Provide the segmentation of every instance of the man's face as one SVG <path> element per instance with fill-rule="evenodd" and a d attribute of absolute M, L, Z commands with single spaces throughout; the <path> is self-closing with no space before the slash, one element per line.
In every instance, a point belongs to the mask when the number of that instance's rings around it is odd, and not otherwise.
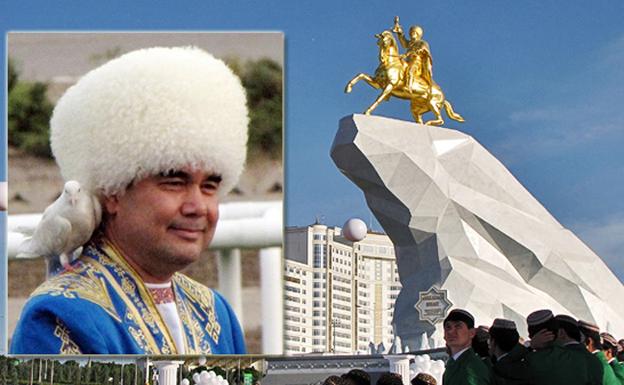
<path fill-rule="evenodd" d="M 607 359 L 607 360 L 611 360 L 614 356 L 611 349 L 604 349 L 603 351 Z"/>
<path fill-rule="evenodd" d="M 454 353 L 467 347 L 471 346 L 472 339 L 476 333 L 475 329 L 469 329 L 467 325 L 462 321 L 450 321 L 450 320 L 444 323 L 444 338 L 447 344 L 453 353 Z"/>
<path fill-rule="evenodd" d="M 208 174 L 188 168 L 179 171 L 149 177 L 132 184 L 123 195 L 105 198 L 105 205 L 108 215 L 105 232 L 121 250 L 124 255 L 145 279 L 168 280 L 173 273 L 180 270 L 198 259 L 201 253 L 210 243 L 214 234 L 218 218 L 218 189 L 221 180 L 220 176 Z"/>
<path fill-rule="evenodd" d="M 409 29 L 410 38 L 416 40 L 420 40 L 422 36 L 421 30 L 420 30 L 414 26 Z"/>

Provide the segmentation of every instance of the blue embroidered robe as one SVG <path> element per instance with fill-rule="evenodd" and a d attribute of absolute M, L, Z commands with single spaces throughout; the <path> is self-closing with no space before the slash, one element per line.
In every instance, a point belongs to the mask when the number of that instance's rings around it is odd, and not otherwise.
<path fill-rule="evenodd" d="M 14 354 L 179 354 L 174 341 L 150 294 L 140 278 L 112 244 L 100 239 L 85 246 L 81 257 L 73 266 L 74 270 L 65 272 L 48 280 L 35 290 L 25 305 L 11 342 L 10 352 Z M 172 279 L 176 305 L 184 331 L 185 354 L 245 354 L 243 334 L 237 319 L 230 306 L 221 295 L 177 272 Z"/>

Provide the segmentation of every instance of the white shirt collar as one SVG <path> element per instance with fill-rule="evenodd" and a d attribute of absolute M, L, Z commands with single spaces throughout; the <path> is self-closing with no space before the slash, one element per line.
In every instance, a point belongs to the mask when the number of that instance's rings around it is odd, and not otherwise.
<path fill-rule="evenodd" d="M 464 349 L 459 351 L 452 356 L 453 360 L 457 360 L 461 355 L 463 353 L 471 347 L 469 346 L 465 348 Z"/>

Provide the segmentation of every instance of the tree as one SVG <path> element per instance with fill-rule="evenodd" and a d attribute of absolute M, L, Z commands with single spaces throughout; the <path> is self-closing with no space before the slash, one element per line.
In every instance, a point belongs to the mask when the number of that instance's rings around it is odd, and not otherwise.
<path fill-rule="evenodd" d="M 4 356 L 0 356 L 0 385 L 5 385 L 7 384 L 8 372 L 8 359 Z"/>
<path fill-rule="evenodd" d="M 8 67 L 7 82 L 8 86 L 7 93 L 10 93 L 11 91 L 14 87 L 17 82 L 18 78 L 18 73 L 15 67 L 14 61 L 10 58 L 9 57 L 8 63 Z"/>
<path fill-rule="evenodd" d="M 7 384 L 18 384 L 19 379 L 19 375 L 18 370 L 19 360 L 15 359 L 9 358 L 7 364 Z"/>
<path fill-rule="evenodd" d="M 8 107 L 8 140 L 9 144 L 40 156 L 51 157 L 49 142 L 49 121 L 54 107 L 48 100 L 46 95 L 47 87 L 46 83 L 36 82 L 32 83 L 20 81 L 18 72 L 10 59 L 8 72 L 9 82 Z"/>
<path fill-rule="evenodd" d="M 228 65 L 241 79 L 242 84 L 246 90 L 250 117 L 249 146 L 249 152 L 253 154 L 265 153 L 274 158 L 281 158 L 282 149 L 282 67 L 273 60 L 266 58 L 255 61 L 249 61 L 242 65 L 236 58 L 225 59 Z"/>
<path fill-rule="evenodd" d="M 73 385 L 80 385 L 80 366 L 78 362 L 73 360 L 71 360 L 64 363 L 64 371 L 65 371 L 63 379 L 64 381 L 72 384 Z"/>
<path fill-rule="evenodd" d="M 93 382 L 91 374 L 92 374 L 92 369 L 91 362 L 90 359 L 82 372 L 83 383 L 88 384 Z"/>
<path fill-rule="evenodd" d="M 111 368 L 111 377 L 113 378 L 112 385 L 120 385 L 121 383 L 121 376 L 122 374 L 120 366 L 112 363 L 110 364 Z"/>

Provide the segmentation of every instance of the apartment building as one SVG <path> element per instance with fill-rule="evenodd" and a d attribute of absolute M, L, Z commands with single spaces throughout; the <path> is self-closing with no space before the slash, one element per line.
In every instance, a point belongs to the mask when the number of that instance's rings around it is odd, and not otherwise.
<path fill-rule="evenodd" d="M 399 280 L 393 245 L 385 234 L 369 231 L 366 237 L 358 242 L 352 242 L 344 238 L 339 227 L 329 227 L 318 223 L 309 226 L 287 228 L 285 240 L 286 246 L 284 274 L 285 294 L 284 302 L 285 312 L 285 353 L 290 354 L 319 353 L 323 352 L 346 353 L 367 352 L 371 343 L 378 345 L 382 342 L 387 349 L 392 344 L 393 336 L 392 324 L 394 303 L 401 288 Z"/>

